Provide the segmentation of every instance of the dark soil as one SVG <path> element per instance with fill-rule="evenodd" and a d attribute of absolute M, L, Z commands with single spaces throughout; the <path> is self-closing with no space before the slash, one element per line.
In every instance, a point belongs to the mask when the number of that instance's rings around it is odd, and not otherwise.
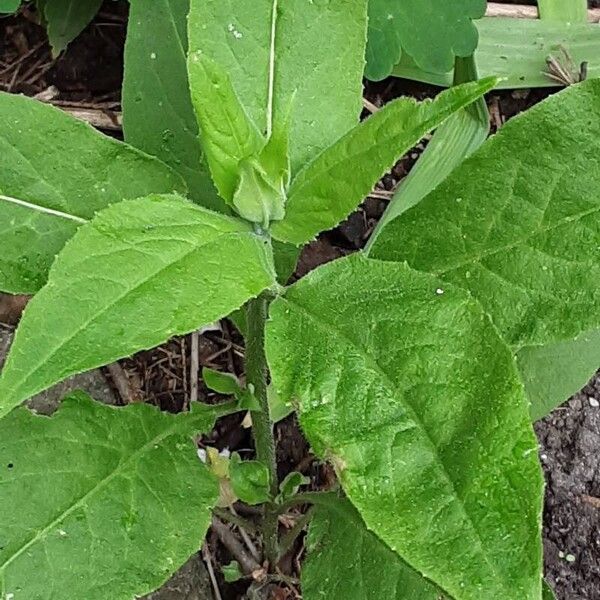
<path fill-rule="evenodd" d="M 547 483 L 544 528 L 545 565 L 546 577 L 556 592 L 558 600 L 600 600 L 600 375 L 580 393 L 546 419 L 536 424 Z M 61 57 L 52 59 L 43 28 L 36 24 L 35 12 L 28 9 L 18 16 L 0 19 L 0 89 L 33 95 L 50 93 L 53 103 L 68 107 L 86 107 L 112 114 L 119 111 L 127 12 L 127 2 L 106 1 L 97 18 Z M 179 411 L 189 402 L 190 337 L 173 339 L 159 348 L 141 353 L 121 363 L 126 382 L 133 397 L 155 404 L 164 410 Z M 303 251 L 293 279 L 301 277 L 318 266 L 362 248 L 384 211 L 394 189 L 407 174 L 426 145 L 426 139 L 403 158 L 380 183 L 376 194 L 366 199 L 360 208 L 335 230 L 323 234 Z M 315 490 L 329 488 L 333 483 L 332 471 L 313 457 L 292 415 L 276 426 L 279 472 L 281 478 L 294 469 L 311 476 Z M 224 322 L 219 330 L 200 335 L 199 364 L 243 376 L 243 354 L 242 339 L 230 323 Z M 523 90 L 493 93 L 488 98 L 494 132 L 508 119 L 545 98 L 551 90 Z M 220 420 L 214 431 L 200 442 L 245 453 L 253 452 L 251 436 L 238 415 Z M 436 95 L 436 88 L 404 80 L 390 79 L 366 86 L 365 97 L 378 106 L 401 94 L 421 98 Z M 205 596 L 195 596 L 190 582 L 207 581 L 204 563 L 197 555 L 156 598 L 163 600 L 196 600 Z M 0 296 L 0 322 L 15 323 L 23 305 L 23 300 Z M 298 577 L 303 546 L 300 540 L 280 565 L 284 575 Z M 109 382 L 111 398 L 125 402 L 111 373 L 105 371 L 94 374 L 95 384 Z M 213 556 L 219 564 L 228 563 L 232 557 L 212 534 L 208 539 Z M 242 597 L 246 584 L 227 584 L 219 580 L 224 600 L 234 600 Z M 292 585 L 272 588 L 270 597 L 280 599 L 297 597 Z M 199 399 L 208 403 L 220 400 L 200 382 Z M 589 6 L 600 6 L 600 0 L 592 0 Z"/>

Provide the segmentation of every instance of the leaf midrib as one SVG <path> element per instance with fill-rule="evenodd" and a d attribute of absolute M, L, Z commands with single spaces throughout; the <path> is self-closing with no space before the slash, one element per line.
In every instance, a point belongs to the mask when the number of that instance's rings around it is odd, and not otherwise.
<path fill-rule="evenodd" d="M 110 474 L 95 485 L 87 492 L 81 496 L 70 506 L 55 518 L 28 540 L 6 560 L 0 566 L 0 573 L 4 573 L 6 568 L 24 552 L 33 545 L 44 537 L 52 529 L 76 510 L 82 506 L 91 496 L 100 491 L 118 475 L 125 471 L 127 467 L 149 449 L 177 431 L 181 424 L 175 420 L 171 426 L 160 434 L 151 439 L 136 451 L 128 455 L 128 458 L 124 461 L 119 461 L 118 465 Z"/>
<path fill-rule="evenodd" d="M 229 232 L 211 239 L 209 242 L 203 244 L 195 245 L 189 250 L 179 256 L 174 260 L 166 264 L 161 265 L 159 269 L 154 270 L 150 275 L 139 282 L 133 287 L 128 289 L 122 294 L 116 297 L 107 305 L 101 310 L 88 319 L 76 329 L 73 333 L 63 340 L 31 368 L 22 378 L 17 390 L 22 389 L 24 385 L 28 382 L 31 376 L 42 366 L 51 359 L 68 343 L 98 318 L 102 316 L 119 302 L 123 300 L 129 295 L 153 279 L 159 276 L 164 271 L 173 267 L 173 265 L 185 259 L 195 252 L 229 236 L 233 237 L 252 236 L 253 234 L 248 231 L 241 231 L 237 232 Z M 88 368 L 93 368 L 100 365 L 93 365 Z"/>
<path fill-rule="evenodd" d="M 500 585 L 500 589 L 505 590 L 505 584 L 494 563 L 488 556 L 484 549 L 483 541 L 468 512 L 462 499 L 457 492 L 454 483 L 444 463 L 439 456 L 437 448 L 421 420 L 410 404 L 401 402 L 422 433 L 427 442 L 430 446 L 434 455 L 439 458 L 437 463 L 441 468 L 441 472 L 449 484 L 456 500 L 473 532 L 479 547 L 480 552 L 495 578 Z M 357 351 L 366 361 L 387 383 L 392 390 L 398 390 L 398 385 L 391 376 L 381 366 L 373 356 L 364 349 L 359 346 L 349 337 L 332 323 L 320 320 L 318 316 L 301 304 L 287 296 L 283 296 L 282 300 L 298 308 L 302 313 L 319 327 L 323 328 L 329 333 L 340 338 Z M 413 566 L 408 560 L 401 556 L 404 561 Z M 414 569 L 420 572 L 414 565 Z"/>

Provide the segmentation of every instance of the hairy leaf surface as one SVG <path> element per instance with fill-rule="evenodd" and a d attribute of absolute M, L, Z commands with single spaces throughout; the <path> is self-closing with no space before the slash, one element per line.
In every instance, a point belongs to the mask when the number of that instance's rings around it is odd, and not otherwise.
<path fill-rule="evenodd" d="M 181 175 L 186 181 L 191 197 L 195 202 L 213 209 L 222 209 L 222 203 L 217 196 L 202 155 L 196 120 L 188 92 L 188 79 L 186 57 L 188 45 L 187 36 L 187 16 L 189 9 L 189 0 L 155 0 L 150 11 L 146 0 L 130 0 L 130 7 L 125 55 L 125 72 L 123 86 L 123 128 L 126 141 L 146 152 L 161 159 Z"/>
<path fill-rule="evenodd" d="M 229 76 L 235 93 L 260 132 L 269 135 L 274 121 L 284 119 L 292 103 L 290 126 L 290 153 L 293 172 L 345 133 L 359 121 L 366 28 L 366 0 L 330 0 L 326 2 L 308 2 L 304 0 L 256 0 L 252 2 L 241 2 L 234 0 L 192 0 L 189 22 L 190 53 L 201 51 L 209 59 L 219 64 Z M 322 32 L 326 32 L 326 44 Z"/>
<path fill-rule="evenodd" d="M 3 116 L 0 132 L 0 271 L 0 290 L 16 293 L 34 293 L 45 283 L 49 268 L 55 256 L 83 222 L 92 218 L 95 213 L 113 203 L 158 192 L 185 191 L 185 184 L 177 174 L 161 162 L 127 145 L 99 133 L 89 126 L 55 108 L 21 96 L 0 93 L 0 112 Z"/>
<path fill-rule="evenodd" d="M 56 56 L 61 52 L 84 30 L 94 17 L 102 4 L 103 0 L 44 0 L 43 7 L 44 18 L 47 28 L 48 38 L 54 55 Z"/>
<path fill-rule="evenodd" d="M 353 598 L 364 600 L 445 600 L 442 592 L 410 567 L 393 552 L 373 533 L 367 529 L 359 514 L 349 501 L 330 494 L 322 494 L 316 502 L 307 540 L 307 556 L 302 568 L 302 590 L 304 600 L 347 600 Z"/>
<path fill-rule="evenodd" d="M 250 226 L 238 220 L 206 210 L 176 196 L 153 196 L 116 204 L 98 214 L 94 220 L 81 228 L 58 256 L 50 271 L 48 284 L 34 297 L 25 310 L 9 356 L 0 379 L 0 416 L 25 399 L 74 373 L 85 371 L 162 343 L 174 335 L 187 333 L 227 315 L 275 281 L 269 242 L 255 235 Z"/>
<path fill-rule="evenodd" d="M 309 274 L 273 303 L 267 334 L 267 355 L 277 393 L 296 404 L 303 429 L 316 453 L 331 460 L 344 489 L 370 529 L 414 568 L 458 600 L 480 600 L 484 597 L 539 599 L 541 592 L 541 515 L 543 482 L 526 401 L 511 354 L 478 304 L 457 286 L 441 284 L 438 278 L 413 271 L 405 265 L 372 260 L 357 255 L 333 262 Z"/>
<path fill-rule="evenodd" d="M 468 289 L 481 302 L 508 343 L 517 351 L 526 346 L 545 346 L 568 341 L 600 327 L 600 195 L 600 173 L 598 158 L 600 154 L 600 80 L 591 80 L 568 89 L 509 121 L 504 128 L 417 206 L 399 216 L 384 229 L 371 249 L 370 256 L 388 260 L 407 261 L 412 268 L 437 274 L 442 279 Z M 580 360 L 590 361 L 584 371 L 592 372 L 598 367 L 597 352 L 587 352 Z M 546 381 L 554 374 L 547 370 Z"/>
<path fill-rule="evenodd" d="M 399 2 L 395 0 L 369 0 L 369 24 L 366 74 L 370 79 L 379 80 L 388 76 L 399 61 L 403 51 L 412 57 L 418 66 L 426 71 L 437 73 L 445 73 L 452 69 L 455 57 L 467 57 L 473 54 L 477 46 L 478 38 L 477 30 L 472 21 L 485 15 L 487 0 L 403 0 Z"/>
<path fill-rule="evenodd" d="M 53 598 L 57 600 L 71 600 L 75 598 L 128 600 L 151 591 L 160 585 L 198 549 L 210 521 L 210 512 L 218 497 L 218 481 L 197 458 L 192 436 L 211 429 L 215 417 L 208 408 L 199 406 L 193 412 L 172 416 L 142 403 L 118 409 L 94 402 L 82 393 L 65 400 L 56 414 L 50 418 L 36 415 L 21 407 L 0 422 L 0 584 L 1 598 Z"/>
<path fill-rule="evenodd" d="M 290 187 L 284 220 L 272 223 L 272 234 L 276 239 L 299 245 L 310 241 L 321 231 L 332 228 L 345 218 L 367 195 L 375 184 L 398 159 L 424 136 L 458 110 L 474 101 L 492 88 L 497 80 L 490 78 L 485 80 L 456 87 L 441 93 L 436 99 L 419 103 L 411 98 L 403 98 L 392 101 L 324 151 L 298 174 Z"/>

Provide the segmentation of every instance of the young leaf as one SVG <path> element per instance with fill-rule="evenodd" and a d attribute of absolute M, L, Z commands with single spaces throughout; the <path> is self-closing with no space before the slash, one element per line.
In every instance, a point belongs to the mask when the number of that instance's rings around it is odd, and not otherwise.
<path fill-rule="evenodd" d="M 133 148 L 104 135 L 55 108 L 21 96 L 0 93 L 0 113 L 4 116 L 0 133 L 0 276 L 0 290 L 15 293 L 34 293 L 45 283 L 50 266 L 56 255 L 81 224 L 112 203 L 160 192 L 185 191 L 185 185 L 179 176 L 161 162 Z"/>
<path fill-rule="evenodd" d="M 57 413 L 50 418 L 36 415 L 21 407 L 0 422 L 0 540 L 0 587 L 4 598 L 46 598 L 50 595 L 58 600 L 71 600 L 75 598 L 127 600 L 152 591 L 162 583 L 197 550 L 210 522 L 211 509 L 219 496 L 217 481 L 197 458 L 192 436 L 211 429 L 216 414 L 207 407 L 199 407 L 191 413 L 172 416 L 142 403 L 118 409 L 97 403 L 81 393 L 64 401 Z"/>
<path fill-rule="evenodd" d="M 234 375 L 214 370 L 207 367 L 202 367 L 202 378 L 206 386 L 210 389 L 224 395 L 235 395 L 240 393 L 243 391 L 237 379 Z"/>
<path fill-rule="evenodd" d="M 326 2 L 308 2 L 304 0 L 256 0 L 250 3 L 231 0 L 192 0 L 189 21 L 190 53 L 199 51 L 218 64 L 230 77 L 233 88 L 251 121 L 269 138 L 273 124 L 284 118 L 294 95 L 290 124 L 290 153 L 292 172 L 296 171 L 308 160 L 340 137 L 357 123 L 361 108 L 362 75 L 364 66 L 364 43 L 366 32 L 366 0 L 330 0 Z M 327 43 L 323 43 L 323 32 L 327 32 Z"/>
<path fill-rule="evenodd" d="M 410 565 L 458 600 L 479 600 L 484 597 L 539 599 L 541 592 L 541 517 L 543 481 L 537 458 L 537 448 L 522 387 L 511 354 L 476 301 L 460 288 L 440 284 L 439 278 L 415 272 L 403 264 L 374 261 L 355 254 L 314 271 L 273 302 L 267 333 L 267 354 L 275 387 L 283 397 L 294 398 L 304 431 L 316 453 L 332 462 L 344 489 L 369 528 Z"/>
<path fill-rule="evenodd" d="M 181 175 L 187 183 L 191 199 L 198 203 L 212 209 L 223 210 L 223 203 L 217 196 L 207 167 L 204 162 L 198 137 L 198 127 L 189 95 L 186 91 L 188 87 L 187 60 L 187 15 L 189 11 L 189 0 L 154 0 L 150 11 L 146 0 L 130 0 L 128 27 L 125 49 L 125 68 L 123 86 L 123 128 L 126 141 L 146 152 L 161 159 Z"/>
<path fill-rule="evenodd" d="M 600 327 L 600 259 L 598 252 L 600 241 L 600 172 L 597 158 L 600 152 L 600 80 L 590 80 L 561 92 L 512 120 L 416 207 L 402 214 L 386 226 L 371 249 L 370 256 L 387 260 L 406 261 L 415 269 L 434 273 L 469 290 L 485 308 L 508 343 L 517 351 L 526 346 L 544 346 L 572 340 L 581 334 Z M 587 370 L 598 368 L 595 353 L 590 353 Z"/>
<path fill-rule="evenodd" d="M 69 43 L 77 37 L 93 19 L 102 4 L 103 0 L 45 0 L 43 6 L 44 19 L 46 23 L 48 36 L 53 55 L 56 56 L 66 49 Z"/>
<path fill-rule="evenodd" d="M 288 474 L 279 485 L 279 490 L 278 501 L 284 502 L 298 493 L 299 489 L 302 485 L 307 485 L 311 483 L 310 477 L 304 476 L 302 473 L 295 471 L 288 473 Z"/>
<path fill-rule="evenodd" d="M 206 210 L 176 196 L 153 196 L 113 205 L 99 213 L 95 219 L 81 228 L 58 256 L 50 271 L 48 284 L 35 296 L 26 309 L 0 380 L 0 417 L 24 399 L 75 373 L 85 371 L 162 343 L 174 335 L 187 333 L 225 316 L 272 284 L 275 280 L 268 241 L 254 234 L 250 226 L 235 219 Z"/>
<path fill-rule="evenodd" d="M 489 136 L 490 120 L 485 98 L 481 97 L 473 103 L 456 112 L 437 129 L 416 163 L 401 183 L 368 241 L 367 249 L 371 247 L 380 233 L 389 221 L 418 203 L 434 189 L 464 160 L 478 149 Z M 466 59 L 455 59 L 454 86 L 477 80 L 477 71 L 473 57 Z"/>
<path fill-rule="evenodd" d="M 399 62 L 403 50 L 412 57 L 418 66 L 426 71 L 441 73 L 451 71 L 455 57 L 467 57 L 473 54 L 477 46 L 478 38 L 477 29 L 471 20 L 483 17 L 486 9 L 487 0 L 404 0 L 397 2 L 390 0 L 369 0 L 369 24 L 366 74 L 369 79 L 380 80 L 390 75 L 394 66 Z"/>
<path fill-rule="evenodd" d="M 242 461 L 237 453 L 233 453 L 229 463 L 229 476 L 232 488 L 237 498 L 251 505 L 257 505 L 266 502 L 269 498 L 270 484 L 268 467 L 264 464 L 256 460 L 250 460 Z"/>
<path fill-rule="evenodd" d="M 307 541 L 307 556 L 302 569 L 302 588 L 304 600 L 346 600 L 354 598 L 365 600 L 445 600 L 442 592 L 403 561 L 382 542 L 375 534 L 368 530 L 357 511 L 348 500 L 329 494 L 321 494 L 315 504 L 315 511 L 311 521 Z"/>
<path fill-rule="evenodd" d="M 412 99 L 402 98 L 391 102 L 321 153 L 315 160 L 307 165 L 294 179 L 289 190 L 285 218 L 272 224 L 272 234 L 276 239 L 298 245 L 308 242 L 320 232 L 333 227 L 346 217 L 364 198 L 387 170 L 409 149 L 425 135 L 458 110 L 469 104 L 494 87 L 496 80 L 492 78 L 456 87 L 441 93 L 435 100 L 418 103 Z"/>
<path fill-rule="evenodd" d="M 189 54 L 188 67 L 192 101 L 199 123 L 202 142 L 213 179 L 220 195 L 228 204 L 232 204 L 233 197 L 240 177 L 238 166 L 240 162 L 257 154 L 265 146 L 265 140 L 256 126 L 248 116 L 233 88 L 229 74 L 217 63 L 200 52 Z"/>

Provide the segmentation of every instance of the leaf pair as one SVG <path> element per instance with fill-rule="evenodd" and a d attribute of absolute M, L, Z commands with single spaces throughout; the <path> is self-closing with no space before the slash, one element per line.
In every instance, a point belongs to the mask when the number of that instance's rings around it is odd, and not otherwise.
<path fill-rule="evenodd" d="M 371 249 L 371 256 L 387 260 L 404 261 L 417 270 L 434 273 L 442 280 L 467 288 L 491 316 L 500 333 L 515 352 L 532 400 L 532 416 L 538 419 L 584 385 L 599 365 L 600 353 L 597 341 L 600 324 L 600 294 L 597 283 L 600 275 L 600 224 L 597 191 L 600 185 L 597 158 L 600 147 L 600 80 L 591 80 L 567 90 L 515 118 L 418 205 L 399 216 L 384 229 Z M 562 362 L 559 372 L 551 367 Z"/>

